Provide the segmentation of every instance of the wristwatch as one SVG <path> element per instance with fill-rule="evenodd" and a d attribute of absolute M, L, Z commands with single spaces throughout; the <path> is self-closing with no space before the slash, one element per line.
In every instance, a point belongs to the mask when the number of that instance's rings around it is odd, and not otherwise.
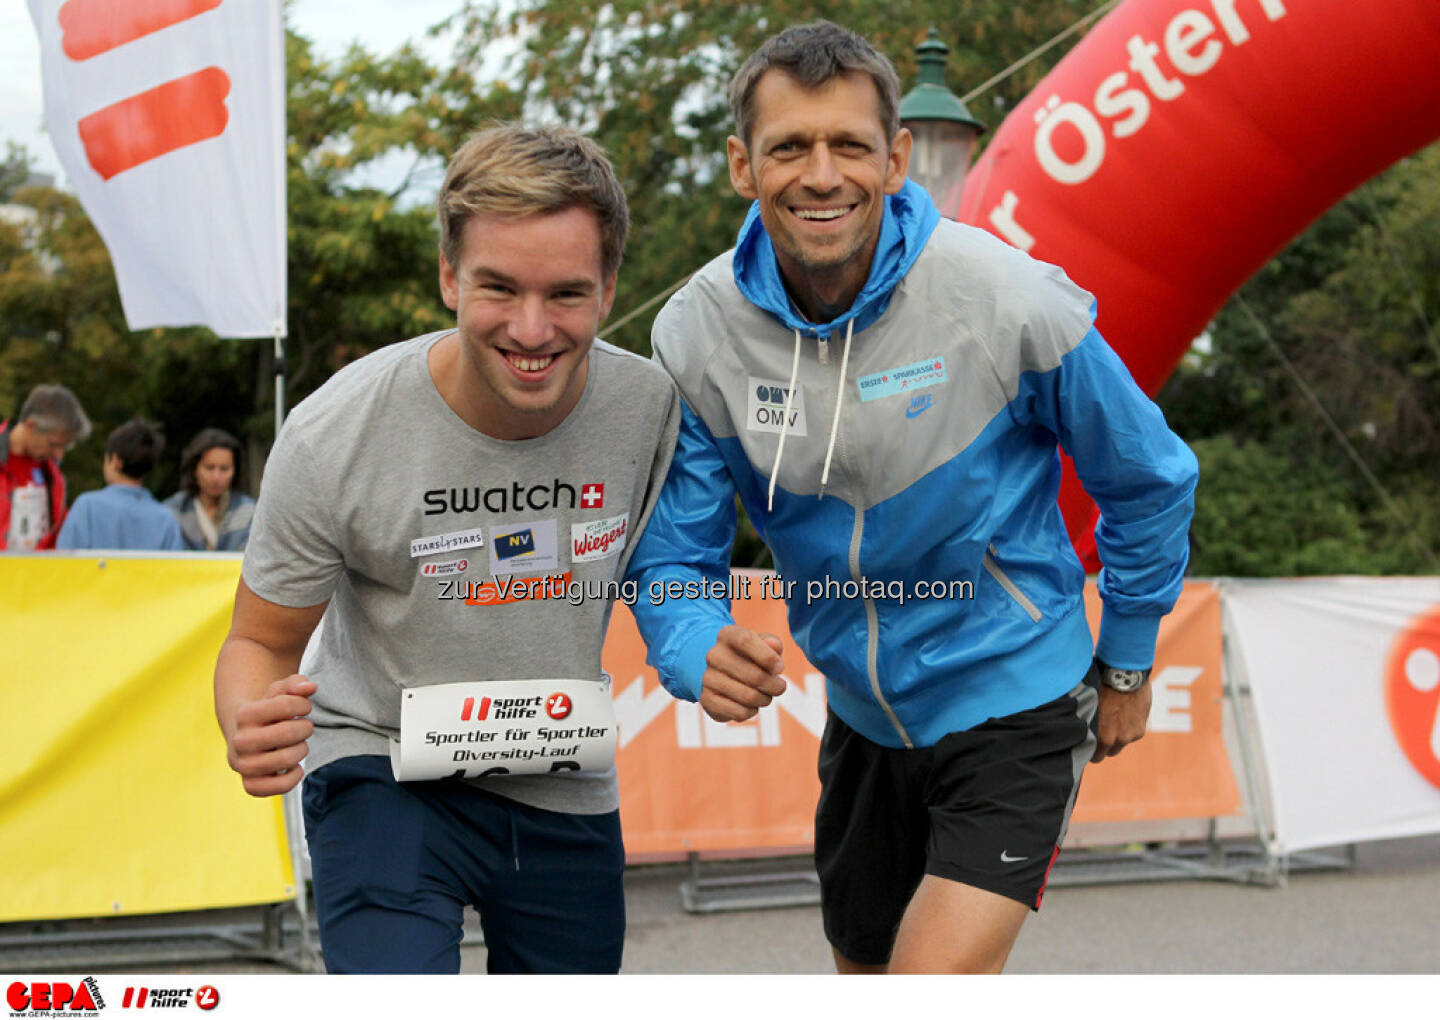
<path fill-rule="evenodd" d="M 1124 669 L 1113 667 L 1096 658 L 1094 662 L 1103 684 L 1120 693 L 1130 693 L 1136 691 L 1148 681 L 1152 669 Z"/>

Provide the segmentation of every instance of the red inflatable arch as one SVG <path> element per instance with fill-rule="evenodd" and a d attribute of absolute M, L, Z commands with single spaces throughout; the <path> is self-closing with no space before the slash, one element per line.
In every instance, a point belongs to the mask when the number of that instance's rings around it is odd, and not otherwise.
<path fill-rule="evenodd" d="M 1100 329 L 1126 362 L 1140 386 L 1153 395 L 1222 304 L 1262 264 L 1345 194 L 1392 163 L 1440 136 L 1440 0 L 1127 0 L 1104 19 L 1008 117 L 967 177 L 959 206 L 942 210 L 962 221 L 976 224 L 1064 270 L 1097 297 Z M 1089 569 L 1097 569 L 1093 536 L 1096 512 L 1067 465 L 1060 499 L 1077 550 Z"/>

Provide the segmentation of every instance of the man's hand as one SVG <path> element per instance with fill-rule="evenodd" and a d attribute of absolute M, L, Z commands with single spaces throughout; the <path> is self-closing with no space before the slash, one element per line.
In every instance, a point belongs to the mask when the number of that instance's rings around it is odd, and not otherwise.
<path fill-rule="evenodd" d="M 781 657 L 782 642 L 778 637 L 730 624 L 719 632 L 716 643 L 707 654 L 707 668 L 703 675 L 700 704 L 711 718 L 719 722 L 748 720 L 786 690 L 786 682 L 780 675 L 783 669 Z"/>
<path fill-rule="evenodd" d="M 1102 684 L 1099 690 L 1099 701 L 1097 713 L 1097 746 L 1091 761 L 1096 762 L 1117 754 L 1126 746 L 1144 736 L 1152 701 L 1151 685 L 1148 681 L 1131 693 L 1122 693 Z"/>
<path fill-rule="evenodd" d="M 227 762 L 240 775 L 246 792 L 257 797 L 281 794 L 291 789 L 300 781 L 303 771 L 298 765 L 308 752 L 307 740 L 314 730 L 314 724 L 305 717 L 311 710 L 310 696 L 317 690 L 317 684 L 302 675 L 295 674 L 272 683 L 260 699 L 243 703 L 236 711 L 233 727 L 227 728 Z"/>

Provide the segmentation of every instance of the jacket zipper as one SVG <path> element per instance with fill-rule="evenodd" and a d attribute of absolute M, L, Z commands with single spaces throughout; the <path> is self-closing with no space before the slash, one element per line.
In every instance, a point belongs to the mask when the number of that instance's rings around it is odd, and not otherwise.
<path fill-rule="evenodd" d="M 869 597 L 863 597 L 867 626 L 866 651 L 866 671 L 872 695 L 887 717 L 906 749 L 914 749 L 914 744 L 892 707 L 883 694 L 878 675 L 878 611 L 874 600 Z M 864 529 L 864 511 L 856 506 L 849 556 L 849 564 L 852 580 L 859 584 L 861 579 L 860 552 Z M 821 339 L 819 346 L 819 359 L 821 364 L 829 364 L 828 341 Z M 842 387 L 838 399 L 843 400 L 845 391 Z M 842 457 L 843 462 L 843 444 L 841 444 Z"/>
<path fill-rule="evenodd" d="M 982 558 L 982 565 L 1027 614 L 1036 622 L 1041 622 L 1042 614 L 1035 605 L 999 566 L 994 557 L 998 553 L 992 543 Z"/>

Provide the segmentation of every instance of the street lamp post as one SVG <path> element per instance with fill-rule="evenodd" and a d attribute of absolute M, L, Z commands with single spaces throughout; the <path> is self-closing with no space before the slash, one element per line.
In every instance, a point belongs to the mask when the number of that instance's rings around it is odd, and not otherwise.
<path fill-rule="evenodd" d="M 963 182 L 978 137 L 986 129 L 984 124 L 972 116 L 964 104 L 945 84 L 945 69 L 949 48 L 940 40 L 937 30 L 932 26 L 925 40 L 915 47 L 919 66 L 916 86 L 901 99 L 898 113 L 902 125 L 915 136 L 908 176 L 924 187 L 942 213 L 952 218 L 958 210 Z"/>

